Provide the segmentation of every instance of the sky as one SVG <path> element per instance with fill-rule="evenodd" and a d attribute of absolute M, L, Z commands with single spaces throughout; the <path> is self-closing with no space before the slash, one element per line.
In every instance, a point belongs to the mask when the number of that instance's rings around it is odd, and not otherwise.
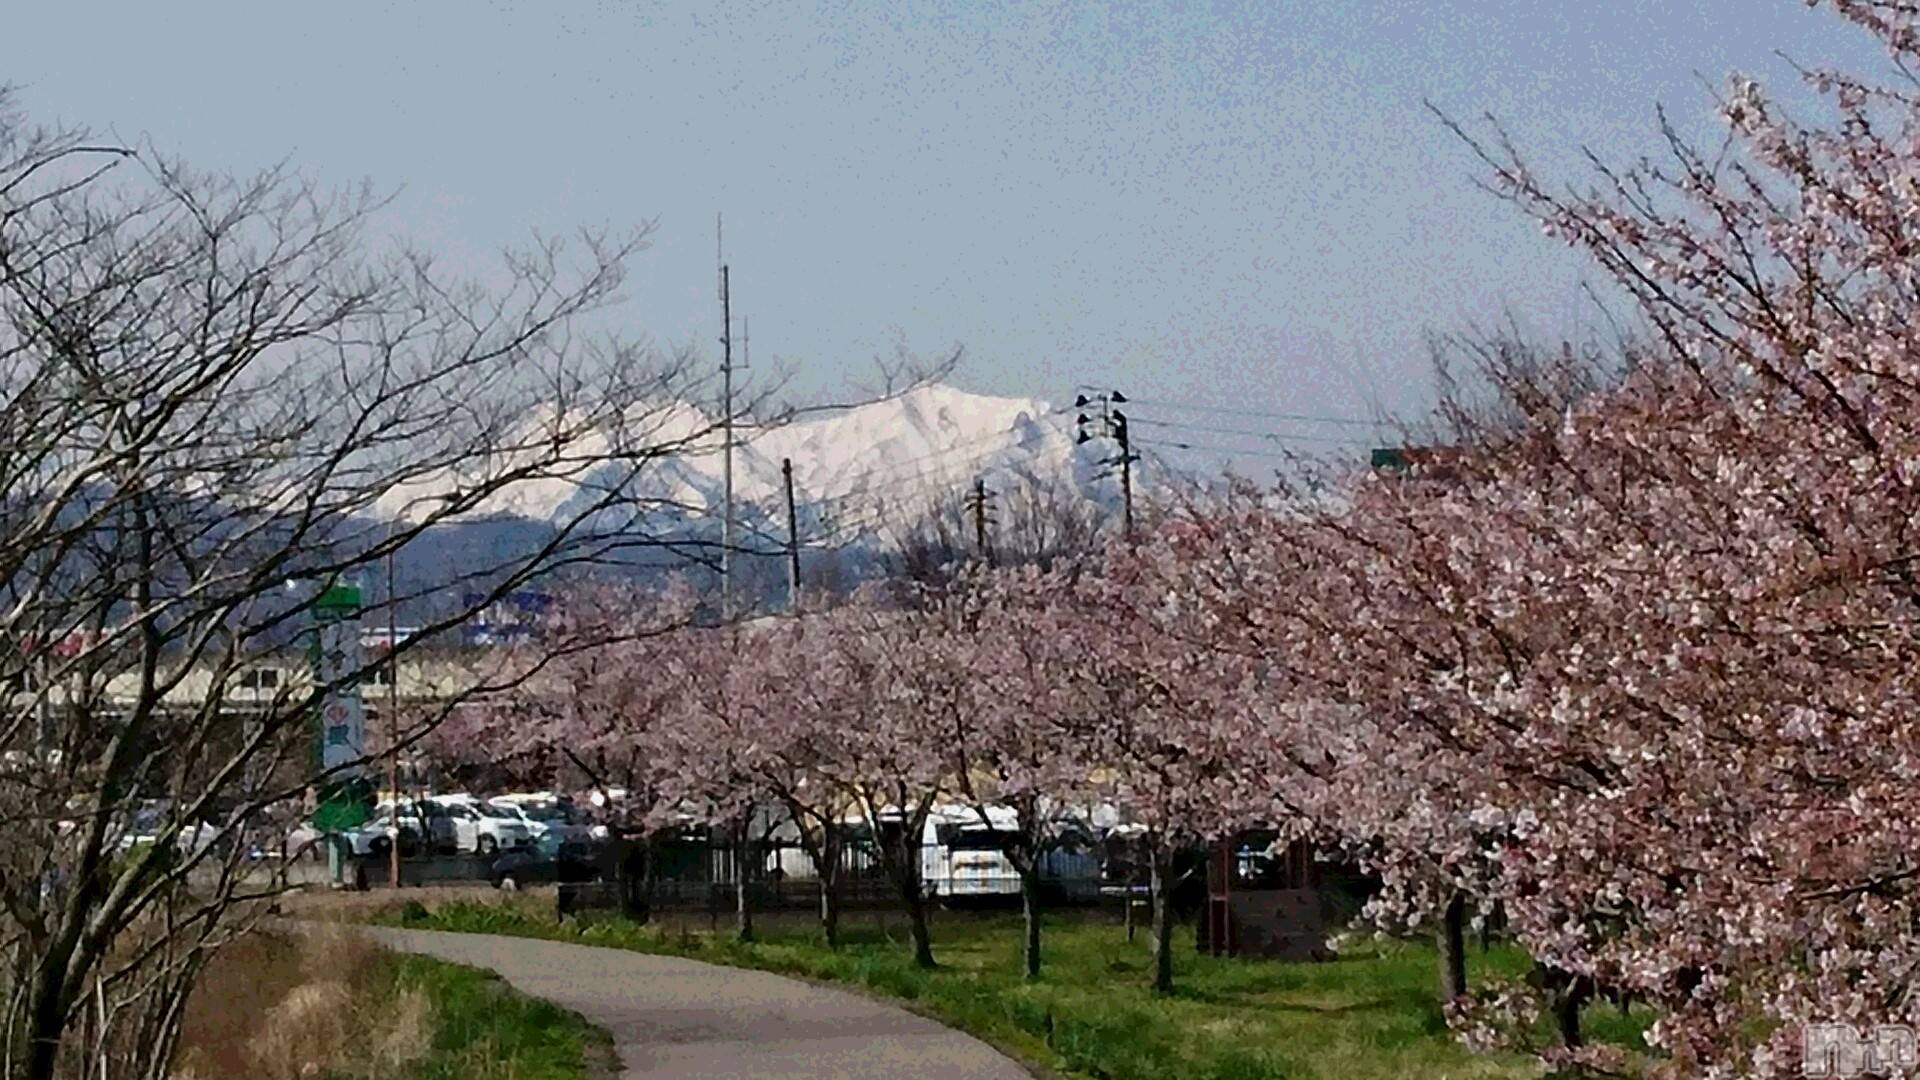
<path fill-rule="evenodd" d="M 1799 0 L 1333 0 L 1194 4 L 941 2 L 513 3 L 449 0 L 315 5 L 92 3 L 15 4 L 0 31 L 0 74 L 28 114 L 146 138 L 202 167 L 245 171 L 286 160 L 326 184 L 369 181 L 397 194 L 384 228 L 485 281 L 500 247 L 583 226 L 654 226 L 609 326 L 668 345 L 696 342 L 717 356 L 715 214 L 723 212 L 736 315 L 749 319 L 754 379 L 784 374 L 790 398 L 837 394 L 872 377 L 875 356 L 967 350 L 955 382 L 974 391 L 1066 401 L 1082 383 L 1121 390 L 1193 445 L 1272 446 L 1227 429 L 1270 433 L 1297 449 L 1372 438 L 1356 428 L 1272 416 L 1416 415 L 1432 398 L 1425 338 L 1513 316 L 1542 336 L 1581 332 L 1599 319 L 1581 290 L 1590 268 L 1474 184 L 1474 159 L 1421 103 L 1464 119 L 1494 113 L 1545 175 L 1580 180 L 1582 145 L 1613 161 L 1658 152 L 1655 106 L 1664 103 L 1683 130 L 1712 134 L 1710 89 L 1736 68 L 1778 87 L 1793 80 L 1786 60 L 1880 72 L 1888 65 L 1869 38 Z"/>

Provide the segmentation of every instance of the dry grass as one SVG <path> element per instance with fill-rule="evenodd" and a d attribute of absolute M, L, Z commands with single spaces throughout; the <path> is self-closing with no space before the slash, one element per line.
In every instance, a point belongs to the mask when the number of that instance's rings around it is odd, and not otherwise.
<path fill-rule="evenodd" d="M 393 969 L 382 952 L 363 936 L 341 927 L 300 934 L 254 933 L 216 954 L 197 984 L 185 1017 L 178 1077 L 199 1080 L 241 1076 L 272 1080 L 293 1080 L 351 1068 L 369 1045 L 385 1048 L 397 1037 L 400 1020 L 415 1031 L 432 1032 L 431 1016 L 421 1014 L 426 1002 L 402 1010 L 393 1007 Z M 410 1044 L 417 1047 L 423 1040 L 412 1034 Z"/>
<path fill-rule="evenodd" d="M 481 901 L 498 897 L 497 891 L 484 884 L 450 884 L 409 887 L 396 891 L 381 888 L 360 892 L 313 889 L 289 893 L 279 898 L 278 907 L 285 916 L 309 922 L 365 923 L 370 916 L 395 908 L 407 900 L 418 900 L 431 906 L 455 900 Z M 547 888 L 526 890 L 531 894 L 542 896 L 550 908 L 554 890 Z"/>
<path fill-rule="evenodd" d="M 295 932 L 251 934 L 216 956 L 198 984 L 186 1016 L 176 1080 L 308 1080 L 322 1076 L 333 1080 L 577 1080 L 610 1057 L 604 1035 L 570 1012 L 514 994 L 491 974 L 430 959 L 384 952 L 349 925 L 322 925 Z"/>

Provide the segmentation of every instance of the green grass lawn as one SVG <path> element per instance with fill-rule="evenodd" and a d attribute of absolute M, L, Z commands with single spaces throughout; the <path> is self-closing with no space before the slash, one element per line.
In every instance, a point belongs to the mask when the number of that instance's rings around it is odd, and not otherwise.
<path fill-rule="evenodd" d="M 607 1035 L 570 1011 L 514 992 L 493 973 L 419 956 L 394 954 L 396 992 L 409 988 L 421 991 L 433 1007 L 431 1046 L 425 1055 L 406 1064 L 407 1080 L 580 1080 L 592 1075 L 589 1068 L 609 1056 Z"/>
<path fill-rule="evenodd" d="M 1368 943 L 1361 954 L 1319 964 L 1222 959 L 1196 954 L 1189 928 L 1177 937 L 1176 993 L 1166 998 L 1150 993 L 1146 935 L 1129 944 L 1119 924 L 1073 912 L 1050 917 L 1045 928 L 1043 978 L 1034 984 L 1020 978 L 1019 919 L 1013 915 L 940 913 L 933 931 L 939 970 L 914 969 L 900 919 L 849 926 L 838 952 L 822 948 L 809 921 L 761 916 L 759 942 L 742 946 L 725 928 L 711 933 L 706 920 L 671 915 L 645 926 L 614 918 L 556 924 L 548 907 L 524 897 L 500 902 L 451 901 L 429 910 L 410 904 L 410 918 L 390 911 L 384 920 L 422 928 L 525 935 L 683 956 L 845 984 L 892 999 L 991 1041 L 1017 1057 L 1071 1076 L 1126 1078 L 1474 1078 L 1539 1076 L 1539 1069 L 1526 1058 L 1475 1056 L 1452 1039 L 1435 1004 L 1436 958 L 1430 946 L 1389 940 Z M 1524 954 L 1509 945 L 1470 954 L 1472 976 L 1517 975 L 1528 966 Z M 1632 1039 L 1647 1017 L 1604 1017 L 1600 1009 L 1591 1026 L 1596 1037 Z"/>

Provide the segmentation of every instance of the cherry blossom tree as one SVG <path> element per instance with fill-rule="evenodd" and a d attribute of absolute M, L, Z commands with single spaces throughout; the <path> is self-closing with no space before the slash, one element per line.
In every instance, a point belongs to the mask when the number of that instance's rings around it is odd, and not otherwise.
<path fill-rule="evenodd" d="M 545 621 L 536 643 L 501 650 L 491 666 L 519 665 L 511 691 L 467 703 L 428 738 L 435 755 L 452 761 L 479 755 L 498 768 L 532 777 L 571 773 L 581 795 L 596 795 L 619 846 L 623 909 L 641 920 L 648 915 L 651 835 L 680 809 L 685 790 L 671 753 L 675 715 L 704 669 L 702 645 L 686 627 L 696 612 L 695 597 L 679 586 L 657 591 L 617 582 L 579 585 L 558 596 L 553 615 Z"/>
<path fill-rule="evenodd" d="M 1285 802 L 1283 787 L 1262 771 L 1260 757 L 1254 753 L 1263 670 L 1250 658 L 1211 647 L 1211 640 L 1169 633 L 1166 620 L 1179 618 L 1185 599 L 1152 570 L 1151 552 L 1112 546 L 1096 572 L 1062 580 L 1048 624 L 1052 632 L 1030 638 L 1055 686 L 1049 698 L 1058 722 L 1072 731 L 1089 756 L 1085 775 L 1093 798 L 1116 805 L 1131 825 L 1142 828 L 1152 891 L 1153 987 L 1162 993 L 1172 990 L 1172 896 L 1177 856 L 1210 839 L 1266 824 L 1290 831 L 1299 821 L 1274 809 Z"/>
<path fill-rule="evenodd" d="M 1914 556 L 1917 355 L 1913 337 L 1916 98 L 1906 86 L 1883 88 L 1841 73 L 1812 70 L 1806 77 L 1833 109 L 1827 123 L 1799 124 L 1753 80 L 1735 77 L 1720 104 L 1732 138 L 1728 153 L 1700 153 L 1670 130 L 1668 162 L 1599 171 L 1592 190 L 1567 194 L 1537 178 L 1499 136 L 1477 143 L 1497 185 L 1557 236 L 1588 251 L 1636 303 L 1655 347 L 1622 381 L 1488 459 L 1480 480 L 1449 501 L 1462 509 L 1446 551 L 1471 588 L 1441 599 L 1483 644 L 1461 669 L 1454 726 L 1471 739 L 1510 746 L 1499 775 L 1535 774 L 1507 791 L 1485 783 L 1483 815 L 1517 829 L 1499 865 L 1503 902 L 1523 942 L 1561 969 L 1647 995 L 1664 1009 L 1651 1034 L 1672 1072 L 1777 1075 L 1799 1069 L 1802 1026 L 1815 1021 L 1912 1022 L 1906 974 L 1915 964 L 1912 845 Z M 1842 0 L 1831 7 L 1879 36 L 1899 61 L 1917 58 L 1912 4 Z"/>
<path fill-rule="evenodd" d="M 735 708 L 684 712 L 675 730 L 675 771 L 714 791 L 755 792 L 782 810 L 818 875 L 820 932 L 827 947 L 838 947 L 841 910 L 841 877 L 855 805 L 840 781 L 844 749 L 866 687 L 848 679 L 838 651 L 829 647 L 830 623 L 813 616 L 762 620 L 742 630 L 747 647 L 729 656 L 724 669 Z"/>
<path fill-rule="evenodd" d="M 965 665 L 965 637 L 943 619 L 941 609 L 915 610 L 880 588 L 867 588 L 827 615 L 813 632 L 821 636 L 832 660 L 810 675 L 835 680 L 843 689 L 845 727 L 829 772 L 865 821 L 880 862 L 908 917 L 915 964 L 928 969 L 936 965 L 931 942 L 930 897 L 921 867 L 927 824 L 947 782 L 947 757 L 936 748 L 975 716 L 974 680 Z"/>
<path fill-rule="evenodd" d="M 1077 728 L 1070 680 L 1062 679 L 1052 663 L 1051 645 L 1061 633 L 1059 597 L 1073 590 L 1071 570 L 1045 571 L 1032 567 L 974 573 L 962 579 L 954 595 L 945 601 L 948 634 L 965 637 L 958 675 L 974 685 L 974 711 L 936 746 L 944 758 L 953 795 L 971 808 L 982 827 L 995 830 L 1004 854 L 1020 879 L 1024 923 L 1023 964 L 1027 978 L 1037 979 L 1041 971 L 1042 863 L 1064 834 L 1084 834 L 1088 829 L 1093 789 L 1086 731 Z M 1013 810 L 1012 829 L 990 812 L 993 806 Z"/>

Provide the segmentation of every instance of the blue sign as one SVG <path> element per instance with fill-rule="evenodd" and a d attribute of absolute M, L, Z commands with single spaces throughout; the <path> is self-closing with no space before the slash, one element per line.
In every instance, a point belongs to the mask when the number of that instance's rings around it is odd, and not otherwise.
<path fill-rule="evenodd" d="M 461 628 L 465 644 L 479 646 L 516 643 L 537 640 L 541 635 L 541 627 L 554 606 L 554 598 L 549 594 L 530 591 L 516 591 L 488 603 L 486 593 L 468 593 L 463 598 L 463 605 L 475 613 Z"/>

